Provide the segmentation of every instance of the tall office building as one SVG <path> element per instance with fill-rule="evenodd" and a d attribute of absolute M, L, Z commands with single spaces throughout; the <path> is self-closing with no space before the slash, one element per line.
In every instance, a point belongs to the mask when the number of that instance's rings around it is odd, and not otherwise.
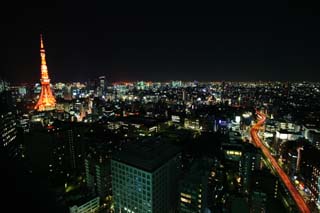
<path fill-rule="evenodd" d="M 84 134 L 84 131 L 85 127 L 80 123 L 66 123 L 64 124 L 59 127 L 61 134 L 58 135 L 62 136 L 59 138 L 64 141 L 67 160 L 71 170 L 78 173 L 84 172 L 83 171 L 85 147 L 85 143 L 83 138 Z"/>
<path fill-rule="evenodd" d="M 301 169 L 300 173 L 303 177 L 305 181 L 306 182 L 304 182 L 311 191 L 311 196 L 313 200 L 316 200 L 318 205 L 320 206 L 320 163 L 318 157 L 320 154 L 320 150 L 315 148 L 314 146 L 304 146 L 304 150 L 302 152 Z"/>
<path fill-rule="evenodd" d="M 182 81 L 171 81 L 171 87 L 176 88 L 182 87 Z"/>
<path fill-rule="evenodd" d="M 86 156 L 85 161 L 85 170 L 86 182 L 89 189 L 97 195 L 103 200 L 105 200 L 107 196 L 111 195 L 111 171 L 110 160 L 107 155 L 98 154 L 92 153 L 91 153 Z"/>
<path fill-rule="evenodd" d="M 107 87 L 106 76 L 100 76 L 99 79 L 99 83 L 98 83 L 99 85 L 97 89 L 98 90 L 97 92 L 99 97 L 104 96 L 105 96 L 107 91 Z"/>
<path fill-rule="evenodd" d="M 26 144 L 26 153 L 27 157 L 30 161 L 30 165 L 34 174 L 41 176 L 45 178 L 49 178 L 50 183 L 51 183 L 55 186 L 64 186 L 66 179 L 70 170 L 70 166 L 67 155 L 67 149 L 65 141 L 59 136 L 61 132 L 57 130 L 58 129 L 51 126 L 50 127 L 36 130 L 32 130 L 26 137 L 26 141 L 29 141 Z"/>
<path fill-rule="evenodd" d="M 179 187 L 179 213 L 192 213 L 197 212 L 201 213 L 204 212 L 207 206 L 207 198 L 208 184 L 210 168 L 208 161 L 203 160 L 197 160 L 192 166 L 190 170 L 186 175 L 180 182 Z"/>
<path fill-rule="evenodd" d="M 73 99 L 72 94 L 72 89 L 70 84 L 68 84 L 64 86 L 63 91 L 63 96 L 64 100 L 71 100 Z"/>
<path fill-rule="evenodd" d="M 251 202 L 250 213 L 262 213 L 267 212 L 267 197 L 266 193 L 259 191 L 253 191 L 251 194 Z"/>
<path fill-rule="evenodd" d="M 277 199 L 279 196 L 280 181 L 279 178 L 270 173 L 270 171 L 266 169 L 264 169 L 260 171 L 256 171 L 254 177 L 252 178 L 253 186 L 252 185 L 253 190 L 265 192 L 267 194 L 268 198 L 272 198 Z"/>
<path fill-rule="evenodd" d="M 17 124 L 11 101 L 10 92 L 6 91 L 2 91 L 0 94 L 0 149 L 7 153 L 10 158 L 15 158 L 19 155 L 18 154 L 17 133 Z"/>
<path fill-rule="evenodd" d="M 241 182 L 244 192 L 249 192 L 251 188 L 252 179 L 254 172 L 254 171 L 259 169 L 261 165 L 261 161 L 262 155 L 260 150 L 253 145 L 245 142 L 242 154 L 241 159 L 239 162 L 239 173 L 241 177 Z"/>
<path fill-rule="evenodd" d="M 182 101 L 185 102 L 186 102 L 186 90 L 184 88 L 182 91 Z"/>
<path fill-rule="evenodd" d="M 288 175 L 292 177 L 295 175 L 296 175 L 298 168 L 297 170 L 298 160 L 298 151 L 296 150 L 290 150 L 288 153 L 287 166 L 288 164 Z"/>
<path fill-rule="evenodd" d="M 7 90 L 9 86 L 9 83 L 1 78 L 0 79 L 0 93 Z"/>
<path fill-rule="evenodd" d="M 277 177 L 270 173 L 271 172 L 267 169 L 262 169 L 264 170 L 257 171 L 253 174 L 255 174 L 252 178 L 252 185 L 250 197 L 250 204 L 251 212 L 270 212 L 274 211 L 277 212 L 276 208 L 282 208 L 282 207 L 279 203 L 281 199 L 281 196 L 283 189 L 280 183 L 281 183 L 279 177 Z"/>
<path fill-rule="evenodd" d="M 14 158 L 18 155 L 17 140 L 16 142 L 17 132 L 17 124 L 14 115 L 11 111 L 0 111 L 0 145 L 1 149 L 5 150 L 9 156 L 10 158 Z"/>
<path fill-rule="evenodd" d="M 176 210 L 177 206 L 177 180 L 180 172 L 181 158 L 180 149 L 172 145 L 168 144 L 154 142 L 144 142 L 132 144 L 127 146 L 120 152 L 114 154 L 111 161 L 112 181 L 112 186 L 115 209 L 116 212 L 126 212 L 133 213 L 144 212 L 142 213 L 150 212 L 155 213 L 172 212 Z"/>

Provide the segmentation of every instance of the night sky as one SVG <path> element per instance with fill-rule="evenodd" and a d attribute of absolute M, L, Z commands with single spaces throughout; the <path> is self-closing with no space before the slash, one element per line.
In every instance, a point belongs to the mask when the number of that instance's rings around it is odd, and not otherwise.
<path fill-rule="evenodd" d="M 159 4 L 139 5 L 135 2 L 130 5 L 122 1 L 117 5 L 102 1 L 84 1 L 52 2 L 32 5 L 24 2 L 17 7 L 12 6 L 7 8 L 10 15 L 2 14 L 2 42 L 5 52 L 4 63 L 1 63 L 2 77 L 12 82 L 38 82 L 40 77 L 39 33 L 44 34 L 49 74 L 52 82 L 65 81 L 84 81 L 104 75 L 112 81 L 159 80 L 196 80 L 200 81 L 217 80 L 320 80 L 320 18 L 316 12 L 314 5 L 289 4 L 285 3 L 269 5 L 250 3 L 227 1 L 225 5 L 163 5 Z"/>

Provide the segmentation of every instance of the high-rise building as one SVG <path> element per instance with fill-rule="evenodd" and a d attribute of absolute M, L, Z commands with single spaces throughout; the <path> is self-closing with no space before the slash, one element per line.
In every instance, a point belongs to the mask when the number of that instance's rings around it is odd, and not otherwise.
<path fill-rule="evenodd" d="M 83 172 L 84 158 L 85 148 L 83 136 L 84 136 L 84 127 L 80 124 L 82 123 L 66 123 L 63 125 L 59 126 L 59 131 L 62 133 L 59 133 L 60 139 L 64 141 L 65 146 L 66 156 L 69 166 L 70 170 L 75 171 L 73 172 L 81 173 Z"/>
<path fill-rule="evenodd" d="M 305 128 L 308 129 L 304 131 L 307 133 L 305 133 L 305 137 L 309 140 L 311 144 L 317 148 L 319 151 L 320 149 L 320 132 L 318 130 L 314 129 L 309 130 L 310 129 Z"/>
<path fill-rule="evenodd" d="M 72 89 L 70 84 L 67 84 L 63 89 L 63 96 L 64 100 L 70 100 L 74 99 L 72 97 Z"/>
<path fill-rule="evenodd" d="M 107 87 L 106 76 L 100 76 L 99 79 L 99 85 L 100 91 L 98 92 L 102 93 L 98 95 L 100 96 L 104 96 L 106 95 Z"/>
<path fill-rule="evenodd" d="M 260 150 L 253 145 L 245 142 L 240 162 L 239 160 L 239 173 L 241 178 L 241 182 L 244 192 L 249 192 L 251 188 L 253 173 L 254 175 L 254 171 L 259 169 L 261 165 L 261 161 L 262 155 Z"/>
<path fill-rule="evenodd" d="M 138 90 L 142 90 L 146 89 L 146 83 L 143 81 L 138 81 L 137 83 L 136 81 L 136 86 Z"/>
<path fill-rule="evenodd" d="M 262 169 L 264 170 L 255 171 L 254 175 L 252 178 L 252 183 L 250 195 L 250 206 L 251 212 L 277 212 L 285 208 L 282 203 L 284 201 L 282 196 L 286 196 L 284 188 L 280 181 L 279 177 L 276 176 L 270 173 L 269 169 Z"/>
<path fill-rule="evenodd" d="M 182 81 L 171 81 L 171 87 L 176 88 L 182 87 Z"/>
<path fill-rule="evenodd" d="M 267 197 L 266 193 L 259 191 L 253 191 L 251 195 L 251 204 L 250 213 L 262 213 L 267 212 Z"/>
<path fill-rule="evenodd" d="M 9 95 L 8 91 L 4 91 L 0 93 L 0 149 L 6 152 L 10 158 L 16 158 L 18 155 L 17 134 L 17 123 L 14 112 L 13 111 L 10 98 L 10 93 Z"/>
<path fill-rule="evenodd" d="M 3 112 L 0 111 L 0 148 L 6 151 L 10 157 L 10 158 L 14 158 L 18 155 L 18 151 L 16 142 L 17 132 L 17 124 L 14 115 L 11 111 Z"/>
<path fill-rule="evenodd" d="M 210 170 L 209 163 L 206 161 L 199 161 L 194 162 L 190 170 L 186 175 L 181 181 L 179 185 L 179 212 L 183 213 L 204 212 L 207 206 L 207 200 L 208 182 Z"/>
<path fill-rule="evenodd" d="M 27 157 L 30 161 L 30 165 L 34 174 L 44 177 L 49 179 L 51 183 L 57 186 L 64 186 L 66 179 L 70 170 L 70 165 L 66 154 L 67 152 L 67 147 L 65 142 L 60 136 L 60 132 L 54 126 L 50 126 L 44 129 L 34 130 L 30 131 L 30 133 L 26 135 L 26 141 L 29 141 L 26 144 L 26 153 Z"/>
<path fill-rule="evenodd" d="M 312 199 L 317 201 L 318 204 L 320 207 L 320 163 L 318 157 L 320 154 L 320 150 L 317 149 L 313 146 L 304 146 L 304 148 L 301 155 L 302 155 L 301 159 L 301 168 L 300 173 L 303 177 L 305 181 L 306 182 L 304 182 L 311 191 L 311 195 Z"/>
<path fill-rule="evenodd" d="M 182 91 L 182 101 L 185 102 L 186 102 L 186 90 L 184 88 Z"/>
<path fill-rule="evenodd" d="M 50 80 L 47 67 L 45 55 L 45 51 L 43 42 L 42 35 L 40 35 L 40 43 L 41 67 L 41 80 L 40 78 L 41 84 L 41 91 L 37 104 L 35 105 L 35 109 L 39 111 L 46 111 L 55 109 L 56 101 L 50 87 Z"/>
<path fill-rule="evenodd" d="M 107 155 L 103 155 L 98 153 L 89 153 L 85 159 L 85 172 L 86 182 L 89 189 L 103 200 L 105 200 L 107 196 L 111 196 L 111 171 L 110 160 Z"/>
<path fill-rule="evenodd" d="M 254 176 L 252 179 L 253 184 L 252 189 L 258 191 L 266 193 L 269 199 L 272 198 L 276 199 L 279 197 L 280 179 L 269 172 L 271 171 L 263 169 L 265 170 L 257 171 L 256 171 Z"/>
<path fill-rule="evenodd" d="M 250 209 L 247 201 L 246 198 L 239 196 L 235 195 L 231 195 L 229 199 L 228 198 L 227 207 L 228 212 L 237 213 L 250 212 Z"/>
<path fill-rule="evenodd" d="M 181 156 L 180 149 L 172 145 L 153 141 L 151 142 L 142 142 L 129 145 L 121 151 L 114 154 L 111 161 L 112 181 L 112 187 L 115 209 L 116 212 L 129 212 L 133 213 L 142 212 L 150 212 L 154 213 L 171 212 L 175 211 L 177 207 L 177 180 L 180 172 Z"/>
<path fill-rule="evenodd" d="M 7 90 L 8 86 L 9 86 L 7 81 L 4 81 L 4 80 L 0 78 L 0 93 Z"/>
<path fill-rule="evenodd" d="M 298 162 L 298 154 L 297 150 L 290 150 L 288 153 L 287 166 L 288 164 L 288 175 L 292 176 L 296 175 Z"/>

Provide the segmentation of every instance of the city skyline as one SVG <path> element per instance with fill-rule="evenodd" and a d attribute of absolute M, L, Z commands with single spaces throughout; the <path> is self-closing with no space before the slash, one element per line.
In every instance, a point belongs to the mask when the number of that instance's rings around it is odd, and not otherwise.
<path fill-rule="evenodd" d="M 38 35 L 43 32 L 48 58 L 48 66 L 53 77 L 52 82 L 65 81 L 84 81 L 104 74 L 110 81 L 130 81 L 143 80 L 164 81 L 177 79 L 186 81 L 191 80 L 205 81 L 225 80 L 240 81 L 271 80 L 309 80 L 316 81 L 320 79 L 320 75 L 316 72 L 320 67 L 318 50 L 320 46 L 318 39 L 319 31 L 314 27 L 319 18 L 311 8 L 297 8 L 293 6 L 283 4 L 260 7 L 254 4 L 248 7 L 242 6 L 239 10 L 233 9 L 228 12 L 228 8 L 220 7 L 221 11 L 215 12 L 214 16 L 159 16 L 133 15 L 129 13 L 123 16 L 115 12 L 111 13 L 103 10 L 108 6 L 100 2 L 88 6 L 87 15 L 81 16 L 86 7 L 65 3 L 62 7 L 58 4 L 47 5 L 42 8 L 36 8 L 25 5 L 15 12 L 15 18 L 6 25 L 12 34 L 8 35 L 7 61 L 3 66 L 3 77 L 12 82 L 39 82 L 38 76 L 40 60 L 38 56 L 39 43 Z"/>
<path fill-rule="evenodd" d="M 10 86 L 4 81 L 0 91 L 2 105 L 6 107 L 1 110 L 1 149 L 9 162 L 21 162 L 21 172 L 25 172 L 24 176 L 18 175 L 17 184 L 22 181 L 27 185 L 38 190 L 37 178 L 47 185 L 42 192 L 17 188 L 9 193 L 21 194 L 24 190 L 31 193 L 27 197 L 33 199 L 40 195 L 43 206 L 28 200 L 24 200 L 29 208 L 38 209 L 42 212 L 80 212 L 97 211 L 106 213 L 117 212 L 173 211 L 186 212 L 221 210 L 236 212 L 239 207 L 238 202 L 242 203 L 241 211 L 267 211 L 314 212 L 320 209 L 319 161 L 316 161 L 320 151 L 319 108 L 320 82 L 209 82 L 205 83 L 174 81 L 164 83 L 156 82 L 139 82 L 124 84 L 108 84 L 104 75 L 86 84 L 77 83 L 69 84 L 57 83 L 50 88 L 44 46 L 41 44 L 41 87 L 28 85 Z M 20 168 L 9 166 L 13 171 L 8 170 L 4 176 L 9 178 L 11 173 Z M 47 102 L 49 97 L 57 102 Z"/>
<path fill-rule="evenodd" d="M 320 20 L 312 4 L 287 2 L 272 4 L 240 1 L 202 5 L 180 5 L 151 4 L 102 2 L 45 1 L 40 4 L 10 2 L 12 8 L 4 8 L 1 40 L 6 54 L 0 69 L 0 138 L 1 188 L 4 196 L 2 209 L 8 209 L 12 212 L 84 213 L 93 212 L 105 213 L 176 212 L 184 213 L 205 212 L 320 212 L 320 81 L 320 39 L 320 30 L 316 27 Z"/>

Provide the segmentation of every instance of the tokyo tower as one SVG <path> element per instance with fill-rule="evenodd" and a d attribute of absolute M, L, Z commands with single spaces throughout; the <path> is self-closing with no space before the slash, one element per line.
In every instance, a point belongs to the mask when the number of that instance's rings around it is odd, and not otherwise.
<path fill-rule="evenodd" d="M 47 68 L 45 56 L 45 51 L 43 43 L 42 35 L 40 35 L 40 46 L 41 66 L 41 80 L 40 78 L 41 86 L 41 91 L 38 102 L 37 103 L 34 108 L 35 110 L 40 111 L 46 111 L 55 109 L 56 102 L 55 97 L 54 97 L 50 87 L 50 81 Z"/>

